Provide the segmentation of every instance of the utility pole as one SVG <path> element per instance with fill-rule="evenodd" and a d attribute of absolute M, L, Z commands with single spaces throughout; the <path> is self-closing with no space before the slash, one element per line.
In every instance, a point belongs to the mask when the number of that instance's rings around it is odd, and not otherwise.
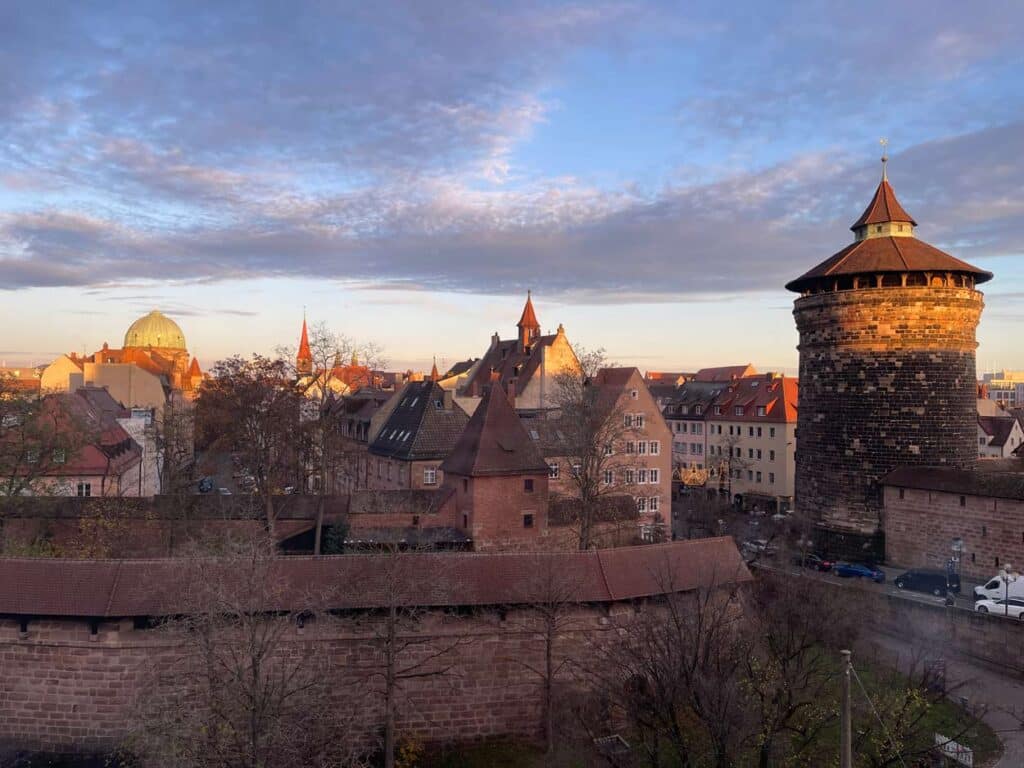
<path fill-rule="evenodd" d="M 841 705 L 841 723 L 840 768 L 853 768 L 852 755 L 851 699 L 851 650 L 842 650 L 841 655 L 843 659 Z"/>

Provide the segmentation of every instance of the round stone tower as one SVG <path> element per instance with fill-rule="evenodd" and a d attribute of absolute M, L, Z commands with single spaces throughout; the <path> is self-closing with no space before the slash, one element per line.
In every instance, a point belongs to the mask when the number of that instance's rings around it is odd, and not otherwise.
<path fill-rule="evenodd" d="M 881 552 L 882 478 L 897 466 L 914 465 L 971 468 L 977 459 L 975 332 L 983 307 L 983 296 L 975 287 L 993 276 L 915 238 L 915 221 L 899 204 L 884 172 L 871 203 L 852 227 L 856 241 L 785 287 L 800 294 L 793 307 L 799 335 L 800 381 L 795 478 L 795 508 L 815 520 L 828 548 Z"/>

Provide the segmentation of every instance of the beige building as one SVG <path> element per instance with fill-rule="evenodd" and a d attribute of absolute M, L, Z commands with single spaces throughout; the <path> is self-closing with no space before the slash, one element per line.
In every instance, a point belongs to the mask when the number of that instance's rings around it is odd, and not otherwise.
<path fill-rule="evenodd" d="M 471 414 L 484 391 L 494 381 L 498 381 L 515 404 L 516 410 L 542 410 L 553 408 L 557 375 L 566 370 L 578 370 L 579 362 L 566 336 L 563 326 L 559 325 L 555 334 L 543 335 L 532 302 L 532 298 L 529 294 L 518 324 L 518 338 L 502 340 L 496 332 L 492 337 L 490 346 L 481 359 L 476 362 L 463 378 L 458 379 L 457 400 Z"/>

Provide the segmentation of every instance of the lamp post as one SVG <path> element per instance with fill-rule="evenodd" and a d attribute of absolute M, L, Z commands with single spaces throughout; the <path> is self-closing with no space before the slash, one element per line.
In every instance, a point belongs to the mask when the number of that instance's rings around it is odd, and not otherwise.
<path fill-rule="evenodd" d="M 1009 585 L 1012 581 L 1016 581 L 1016 575 L 1012 573 L 1012 565 L 1008 562 L 1003 565 L 1004 597 L 1004 615 L 1008 617 L 1008 613 Z"/>

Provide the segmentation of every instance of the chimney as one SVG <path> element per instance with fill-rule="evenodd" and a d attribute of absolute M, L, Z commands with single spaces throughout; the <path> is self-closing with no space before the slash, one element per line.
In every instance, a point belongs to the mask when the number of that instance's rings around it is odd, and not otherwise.
<path fill-rule="evenodd" d="M 491 349 L 496 349 L 500 341 L 499 333 L 496 330 L 491 337 Z"/>
<path fill-rule="evenodd" d="M 453 395 L 452 391 L 446 389 L 443 393 L 443 405 L 445 410 L 452 410 L 453 406 Z"/>

